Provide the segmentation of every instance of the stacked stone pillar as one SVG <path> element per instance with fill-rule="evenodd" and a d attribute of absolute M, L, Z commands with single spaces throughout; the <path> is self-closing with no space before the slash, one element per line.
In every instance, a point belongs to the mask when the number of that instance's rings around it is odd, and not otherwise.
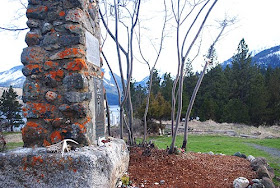
<path fill-rule="evenodd" d="M 23 97 L 24 105 L 23 112 L 28 121 L 22 131 L 23 139 L 25 147 L 39 146 L 47 146 L 58 142 L 66 138 L 70 138 L 78 142 L 81 146 L 94 144 L 97 138 L 104 135 L 104 120 L 103 87 L 100 55 L 99 43 L 100 35 L 100 31 L 98 19 L 98 2 L 91 0 L 29 0 L 29 4 L 27 8 L 27 15 L 28 19 L 27 24 L 30 29 L 26 36 L 27 48 L 23 49 L 21 60 L 24 66 L 22 71 L 26 78 L 23 88 Z"/>

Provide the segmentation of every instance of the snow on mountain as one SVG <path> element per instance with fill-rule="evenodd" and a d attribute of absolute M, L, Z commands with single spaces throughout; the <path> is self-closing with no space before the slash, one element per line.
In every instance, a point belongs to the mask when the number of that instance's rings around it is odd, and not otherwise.
<path fill-rule="evenodd" d="M 270 67 L 273 68 L 280 67 L 280 45 L 276 46 L 263 50 L 259 52 L 254 55 L 252 54 L 252 62 L 261 67 L 262 68 L 266 68 Z M 231 66 L 232 58 L 231 58 L 221 63 L 221 64 L 224 69 L 227 65 Z"/>
<path fill-rule="evenodd" d="M 16 88 L 22 88 L 23 83 L 25 80 L 25 78 L 23 74 L 22 75 L 22 70 L 23 66 L 21 65 L 17 66 L 16 66 L 6 71 L 0 72 L 0 87 L 9 87 L 11 85 Z"/>

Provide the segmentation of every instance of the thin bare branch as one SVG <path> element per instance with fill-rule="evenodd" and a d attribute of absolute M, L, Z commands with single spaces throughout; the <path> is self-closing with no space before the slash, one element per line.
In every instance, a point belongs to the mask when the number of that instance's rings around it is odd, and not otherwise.
<path fill-rule="evenodd" d="M 28 27 L 26 28 L 10 28 L 0 27 L 1 30 L 12 31 L 22 31 L 30 29 Z"/>
<path fill-rule="evenodd" d="M 207 1 L 202 7 L 196 16 L 188 30 L 184 37 L 184 39 L 182 44 L 181 53 L 182 51 L 181 56 L 181 57 L 183 60 L 186 56 L 183 55 L 184 51 L 185 44 L 186 40 L 189 35 L 189 34 L 192 29 L 198 18 L 202 12 L 203 10 L 210 1 L 211 0 L 207 0 Z M 200 31 L 202 28 L 203 27 L 200 27 Z"/>

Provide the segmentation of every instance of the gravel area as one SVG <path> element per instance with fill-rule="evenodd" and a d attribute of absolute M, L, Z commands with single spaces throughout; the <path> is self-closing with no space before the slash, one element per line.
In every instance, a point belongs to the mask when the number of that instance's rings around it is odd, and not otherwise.
<path fill-rule="evenodd" d="M 266 152 L 275 157 L 276 157 L 280 158 L 280 150 L 276 149 L 277 148 L 272 148 L 268 147 L 255 144 L 251 143 L 246 143 L 250 146 L 253 146 L 255 148 Z"/>

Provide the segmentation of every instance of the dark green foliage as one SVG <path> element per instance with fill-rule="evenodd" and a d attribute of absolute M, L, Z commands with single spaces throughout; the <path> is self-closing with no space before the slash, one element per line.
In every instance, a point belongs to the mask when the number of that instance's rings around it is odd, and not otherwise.
<path fill-rule="evenodd" d="M 22 108 L 21 110 L 22 105 L 18 102 L 17 98 L 18 96 L 11 86 L 10 87 L 7 91 L 5 89 L 0 99 L 0 111 L 3 123 L 4 121 L 8 121 L 5 123 L 1 124 L 1 126 L 9 126 L 12 132 L 13 130 L 14 125 L 16 127 L 23 123 L 21 112 Z"/>
<path fill-rule="evenodd" d="M 199 116 L 201 121 L 211 119 L 220 122 L 231 122 L 252 124 L 257 126 L 263 124 L 271 125 L 274 124 L 279 123 L 280 117 L 280 68 L 272 69 L 270 68 L 262 70 L 253 63 L 248 47 L 243 38 L 238 45 L 237 53 L 232 57 L 232 68 L 228 67 L 228 66 L 223 70 L 221 66 L 219 65 L 209 70 L 204 79 L 198 92 L 198 95 L 193 108 L 191 116 Z M 184 101 L 183 108 L 188 105 L 189 99 L 197 79 L 196 75 L 188 75 L 184 81 Z"/>
<path fill-rule="evenodd" d="M 232 68 L 227 66 L 224 70 L 220 65 L 211 68 L 206 74 L 199 90 L 190 117 L 194 117 L 199 116 L 202 121 L 210 119 L 219 122 L 245 123 L 257 126 L 262 125 L 271 125 L 280 123 L 280 68 L 275 68 L 259 69 L 252 60 L 248 47 L 243 38 L 239 44 L 236 54 L 232 57 Z M 154 79 L 149 113 L 147 118 L 160 120 L 163 116 L 156 115 L 164 103 L 171 105 L 171 93 L 173 81 L 170 74 L 165 74 L 162 81 L 158 75 L 157 70 L 154 75 Z M 183 106 L 182 115 L 185 114 L 193 91 L 199 76 L 188 71 L 184 80 L 183 97 Z M 146 89 L 139 86 L 134 86 L 135 96 L 133 100 L 137 106 L 136 111 L 141 117 L 144 109 L 139 108 L 142 104 L 145 98 L 146 93 Z M 170 111 L 165 113 L 164 119 L 170 119 Z M 163 96 L 164 102 L 155 102 Z M 170 110 L 168 106 L 164 108 Z"/>

